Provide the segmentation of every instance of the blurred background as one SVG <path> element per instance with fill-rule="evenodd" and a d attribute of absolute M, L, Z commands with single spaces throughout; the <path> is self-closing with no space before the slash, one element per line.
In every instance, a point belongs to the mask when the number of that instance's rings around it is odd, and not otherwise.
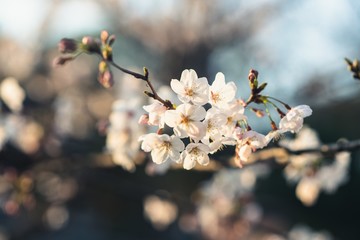
<path fill-rule="evenodd" d="M 61 67 L 53 68 L 53 59 L 59 55 L 57 45 L 60 39 L 66 37 L 80 40 L 84 36 L 98 37 L 101 30 L 106 30 L 117 37 L 113 47 L 114 61 L 123 66 L 139 72 L 146 65 L 156 88 L 168 86 L 171 79 L 179 79 L 182 71 L 190 67 L 212 82 L 217 72 L 224 72 L 227 81 L 234 81 L 239 89 L 237 97 L 246 99 L 249 94 L 247 79 L 249 69 L 258 69 L 260 82 L 268 82 L 267 94 L 279 98 L 292 105 L 307 104 L 314 109 L 313 115 L 304 122 L 317 132 L 312 132 L 301 141 L 316 144 L 360 139 L 359 84 L 347 69 L 344 57 L 351 59 L 360 58 L 360 2 L 348 0 L 257 0 L 253 1 L 233 0 L 156 0 L 152 1 L 138 0 L 13 0 L 1 2 L 0 21 L 0 240 L 17 239 L 203 239 L 359 239 L 360 166 L 358 149 L 349 155 L 338 155 L 320 162 L 329 170 L 325 174 L 312 164 L 300 167 L 307 172 L 294 182 L 289 181 L 289 164 L 274 159 L 254 164 L 243 169 L 225 168 L 188 171 L 153 165 L 147 156 L 139 150 L 138 138 L 148 130 L 137 124 L 138 117 L 145 112 L 142 107 L 148 101 L 142 93 L 146 88 L 145 84 L 114 69 L 115 85 L 110 89 L 104 89 L 97 81 L 98 57 L 83 55 Z M 257 131 L 267 131 L 271 128 L 267 121 L 253 120 Z M 229 149 L 212 157 L 219 161 L 232 158 L 233 150 Z M 337 180 L 337 187 L 322 184 Z M 158 91 L 167 97 L 168 91 L 163 88 Z M 308 184 L 313 180 L 317 177 L 316 184 Z"/>

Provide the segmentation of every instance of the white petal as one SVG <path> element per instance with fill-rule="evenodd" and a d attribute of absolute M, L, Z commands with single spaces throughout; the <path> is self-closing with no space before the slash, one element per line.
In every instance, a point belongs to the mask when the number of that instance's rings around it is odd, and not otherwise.
<path fill-rule="evenodd" d="M 180 163 L 181 161 L 180 156 L 180 152 L 176 151 L 169 151 L 169 155 L 170 159 L 176 162 L 176 163 Z"/>
<path fill-rule="evenodd" d="M 157 138 L 157 134 L 153 133 L 148 133 L 150 134 L 143 135 L 139 137 L 139 141 L 142 141 L 141 148 L 142 150 L 146 152 L 150 152 L 155 146 L 155 143 L 158 142 Z"/>
<path fill-rule="evenodd" d="M 202 152 L 206 153 L 206 154 L 210 152 L 210 150 L 209 146 L 208 146 L 204 144 L 199 143 L 195 145 L 197 146 L 196 147 L 202 151 Z"/>
<path fill-rule="evenodd" d="M 187 132 L 183 127 L 184 126 L 181 125 L 174 127 L 173 130 L 176 136 L 181 137 L 179 138 L 183 138 L 188 137 L 188 133 Z"/>
<path fill-rule="evenodd" d="M 157 164 L 160 164 L 166 161 L 168 157 L 168 152 L 166 148 L 164 147 L 159 147 L 161 148 L 156 148 L 151 151 L 152 160 Z"/>
<path fill-rule="evenodd" d="M 198 80 L 198 77 L 196 72 L 194 71 L 196 70 L 190 69 L 189 71 L 189 75 L 187 76 L 189 80 L 190 79 L 191 81 L 195 81 Z"/>
<path fill-rule="evenodd" d="M 188 69 L 184 69 L 186 70 L 183 70 L 181 74 L 180 81 L 181 82 L 184 84 L 187 82 L 188 82 L 190 71 Z"/>
<path fill-rule="evenodd" d="M 206 126 L 204 123 L 200 122 L 191 122 L 187 124 L 186 131 L 189 137 L 193 138 L 195 140 L 199 140 L 205 136 L 206 132 Z"/>
<path fill-rule="evenodd" d="M 300 114 L 302 118 L 304 118 L 310 116 L 312 113 L 312 109 L 307 105 L 301 105 L 294 108 L 295 109 L 300 113 Z"/>
<path fill-rule="evenodd" d="M 226 85 L 220 92 L 221 97 L 224 102 L 230 102 L 234 99 L 236 94 L 237 88 L 234 82 L 231 82 L 227 84 Z"/>
<path fill-rule="evenodd" d="M 182 83 L 179 82 L 181 81 L 174 79 L 172 79 L 170 83 L 171 89 L 176 93 L 180 95 L 184 95 L 185 93 L 184 87 Z"/>
<path fill-rule="evenodd" d="M 211 86 L 211 90 L 212 90 L 216 92 L 217 92 L 222 88 L 225 86 L 225 77 L 223 73 L 219 72 L 218 72 L 215 77 L 215 79 Z"/>
<path fill-rule="evenodd" d="M 183 165 L 184 169 L 189 170 L 193 168 L 195 166 L 196 162 L 192 158 L 190 154 L 186 154 L 186 156 L 184 158 Z"/>
<path fill-rule="evenodd" d="M 164 117 L 164 121 L 169 127 L 173 127 L 177 126 L 178 122 L 178 118 L 179 118 L 178 114 L 176 110 L 169 110 L 165 112 Z"/>
<path fill-rule="evenodd" d="M 173 149 L 179 152 L 184 150 L 185 146 L 183 142 L 181 141 L 179 137 L 173 136 L 171 136 L 171 144 Z"/>
<path fill-rule="evenodd" d="M 201 165 L 205 166 L 209 164 L 209 157 L 207 153 L 203 152 L 201 154 L 200 152 L 200 156 L 199 154 L 196 159 L 197 159 L 197 162 Z"/>
<path fill-rule="evenodd" d="M 191 120 L 198 121 L 200 121 L 204 119 L 206 115 L 206 110 L 202 107 L 193 107 L 192 109 Z"/>

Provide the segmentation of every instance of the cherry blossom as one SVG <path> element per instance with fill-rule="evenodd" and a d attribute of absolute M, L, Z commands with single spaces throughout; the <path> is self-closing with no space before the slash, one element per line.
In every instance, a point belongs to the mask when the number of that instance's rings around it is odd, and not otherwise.
<path fill-rule="evenodd" d="M 280 129 L 285 131 L 289 131 L 293 133 L 297 133 L 302 127 L 303 125 L 303 118 L 310 116 L 312 113 L 312 111 L 310 107 L 306 105 L 301 105 L 291 109 L 280 121 L 279 126 Z"/>
<path fill-rule="evenodd" d="M 226 116 L 214 108 L 210 108 L 206 113 L 205 119 L 204 122 L 206 125 L 206 133 L 203 140 L 202 141 L 210 140 L 214 141 L 222 136 L 222 131 L 221 133 L 222 128 L 227 121 Z"/>
<path fill-rule="evenodd" d="M 199 78 L 194 70 L 190 69 L 191 70 L 184 70 L 181 75 L 180 81 L 176 79 L 172 79 L 170 85 L 174 92 L 177 93 L 179 99 L 184 103 L 191 103 L 197 105 L 205 105 L 208 101 L 209 87 L 207 79 L 205 77 Z"/>
<path fill-rule="evenodd" d="M 237 87 L 236 86 L 234 82 L 225 83 L 225 77 L 223 73 L 220 72 L 216 74 L 215 79 L 211 86 L 210 85 L 209 94 L 209 101 L 213 106 L 220 107 L 227 103 L 233 101 L 236 94 Z"/>
<path fill-rule="evenodd" d="M 186 150 L 182 152 L 180 158 L 183 162 L 183 165 L 184 169 L 189 170 L 193 168 L 196 164 L 197 161 L 199 164 L 204 166 L 209 164 L 209 157 L 208 155 L 210 151 L 210 149 L 207 145 L 200 143 L 191 143 L 186 146 Z"/>
<path fill-rule="evenodd" d="M 164 126 L 164 119 L 163 117 L 166 110 L 166 108 L 164 105 L 157 101 L 156 101 L 149 105 L 143 106 L 143 109 L 147 111 L 149 113 L 148 117 L 149 115 L 148 123 L 149 125 L 158 126 L 161 128 L 165 127 Z"/>
<path fill-rule="evenodd" d="M 141 148 L 146 152 L 151 152 L 151 156 L 154 163 L 159 164 L 163 163 L 169 158 L 176 162 L 180 162 L 180 152 L 185 148 L 184 144 L 179 137 L 175 136 L 174 135 L 170 136 L 166 134 L 161 135 L 150 133 L 139 138 L 143 141 Z"/>
<path fill-rule="evenodd" d="M 258 149 L 262 148 L 266 146 L 268 142 L 265 136 L 252 130 L 244 132 L 241 128 L 236 128 L 234 134 L 237 138 L 238 139 L 237 148 L 236 164 L 240 167 L 242 167 L 242 163 L 247 162 L 249 157 L 250 157 L 251 153 Z"/>
<path fill-rule="evenodd" d="M 225 114 L 227 121 L 222 130 L 224 136 L 228 136 L 228 137 L 232 136 L 234 130 L 238 122 L 239 121 L 248 119 L 247 118 L 244 114 L 245 110 L 240 100 L 235 100 L 223 106 L 221 110 L 223 114 Z"/>
<path fill-rule="evenodd" d="M 206 112 L 204 108 L 202 107 L 189 104 L 181 104 L 174 110 L 169 110 L 165 112 L 165 122 L 168 126 L 173 128 L 175 134 L 181 138 L 188 137 L 192 138 L 196 140 L 199 140 L 205 136 L 205 132 L 206 127 L 204 123 L 199 121 L 204 119 Z"/>

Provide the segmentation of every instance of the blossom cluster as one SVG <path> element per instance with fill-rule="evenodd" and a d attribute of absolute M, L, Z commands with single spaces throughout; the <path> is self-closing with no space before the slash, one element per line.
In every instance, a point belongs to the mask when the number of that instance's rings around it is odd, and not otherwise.
<path fill-rule="evenodd" d="M 159 130 L 155 133 L 150 133 L 140 137 L 141 147 L 145 152 L 150 152 L 153 162 L 160 164 L 170 159 L 177 163 L 182 163 L 184 168 L 188 170 L 193 168 L 196 164 L 205 165 L 209 164 L 209 155 L 221 150 L 226 145 L 236 145 L 236 154 L 235 158 L 237 165 L 241 167 L 255 150 L 265 147 L 275 137 L 286 132 L 298 132 L 303 124 L 303 118 L 311 115 L 312 111 L 309 106 L 303 105 L 288 109 L 287 113 L 281 115 L 279 127 L 273 126 L 272 131 L 265 135 L 252 130 L 248 123 L 248 119 L 245 113 L 245 109 L 251 101 L 247 102 L 236 98 L 237 88 L 235 82 L 226 82 L 224 74 L 220 72 L 216 74 L 215 79 L 210 86 L 206 77 L 199 77 L 195 71 L 187 69 L 182 72 L 180 79 L 172 79 L 170 85 L 172 90 L 177 94 L 180 104 L 169 107 L 158 101 L 143 107 L 147 113 L 140 118 L 139 122 L 152 126 L 157 126 Z M 257 77 L 253 74 L 251 78 L 253 94 L 251 100 L 264 103 L 269 99 L 258 94 L 266 85 L 257 86 Z M 168 129 L 172 130 L 172 134 L 164 134 Z"/>

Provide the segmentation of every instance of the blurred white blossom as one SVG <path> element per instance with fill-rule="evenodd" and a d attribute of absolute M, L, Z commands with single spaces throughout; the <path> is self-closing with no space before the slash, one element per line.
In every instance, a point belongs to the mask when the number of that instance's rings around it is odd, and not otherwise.
<path fill-rule="evenodd" d="M 173 203 L 170 201 L 162 199 L 154 195 L 153 195 L 146 197 L 144 201 L 144 214 L 146 218 L 150 221 L 155 228 L 159 230 L 163 230 L 167 228 L 169 224 L 170 224 L 176 219 L 178 212 L 177 206 Z"/>
<path fill-rule="evenodd" d="M 25 92 L 19 84 L 17 80 L 15 78 L 9 77 L 5 79 L 0 83 L 0 97 L 13 112 L 20 112 L 22 109 L 23 105 L 22 105 L 25 98 Z"/>
<path fill-rule="evenodd" d="M 293 183 L 297 183 L 296 191 L 296 195 L 303 204 L 309 206 L 313 205 L 316 201 L 321 191 L 328 193 L 333 193 L 348 180 L 348 173 L 351 157 L 350 152 L 340 152 L 335 154 L 335 158 L 331 163 L 327 163 L 324 161 L 319 153 L 306 153 L 298 155 L 290 155 L 288 163 L 284 170 L 285 175 L 287 180 Z M 305 126 L 296 136 L 295 140 L 284 140 L 280 141 L 280 145 L 288 148 L 291 150 L 314 149 L 320 147 L 321 143 L 315 131 Z"/>

